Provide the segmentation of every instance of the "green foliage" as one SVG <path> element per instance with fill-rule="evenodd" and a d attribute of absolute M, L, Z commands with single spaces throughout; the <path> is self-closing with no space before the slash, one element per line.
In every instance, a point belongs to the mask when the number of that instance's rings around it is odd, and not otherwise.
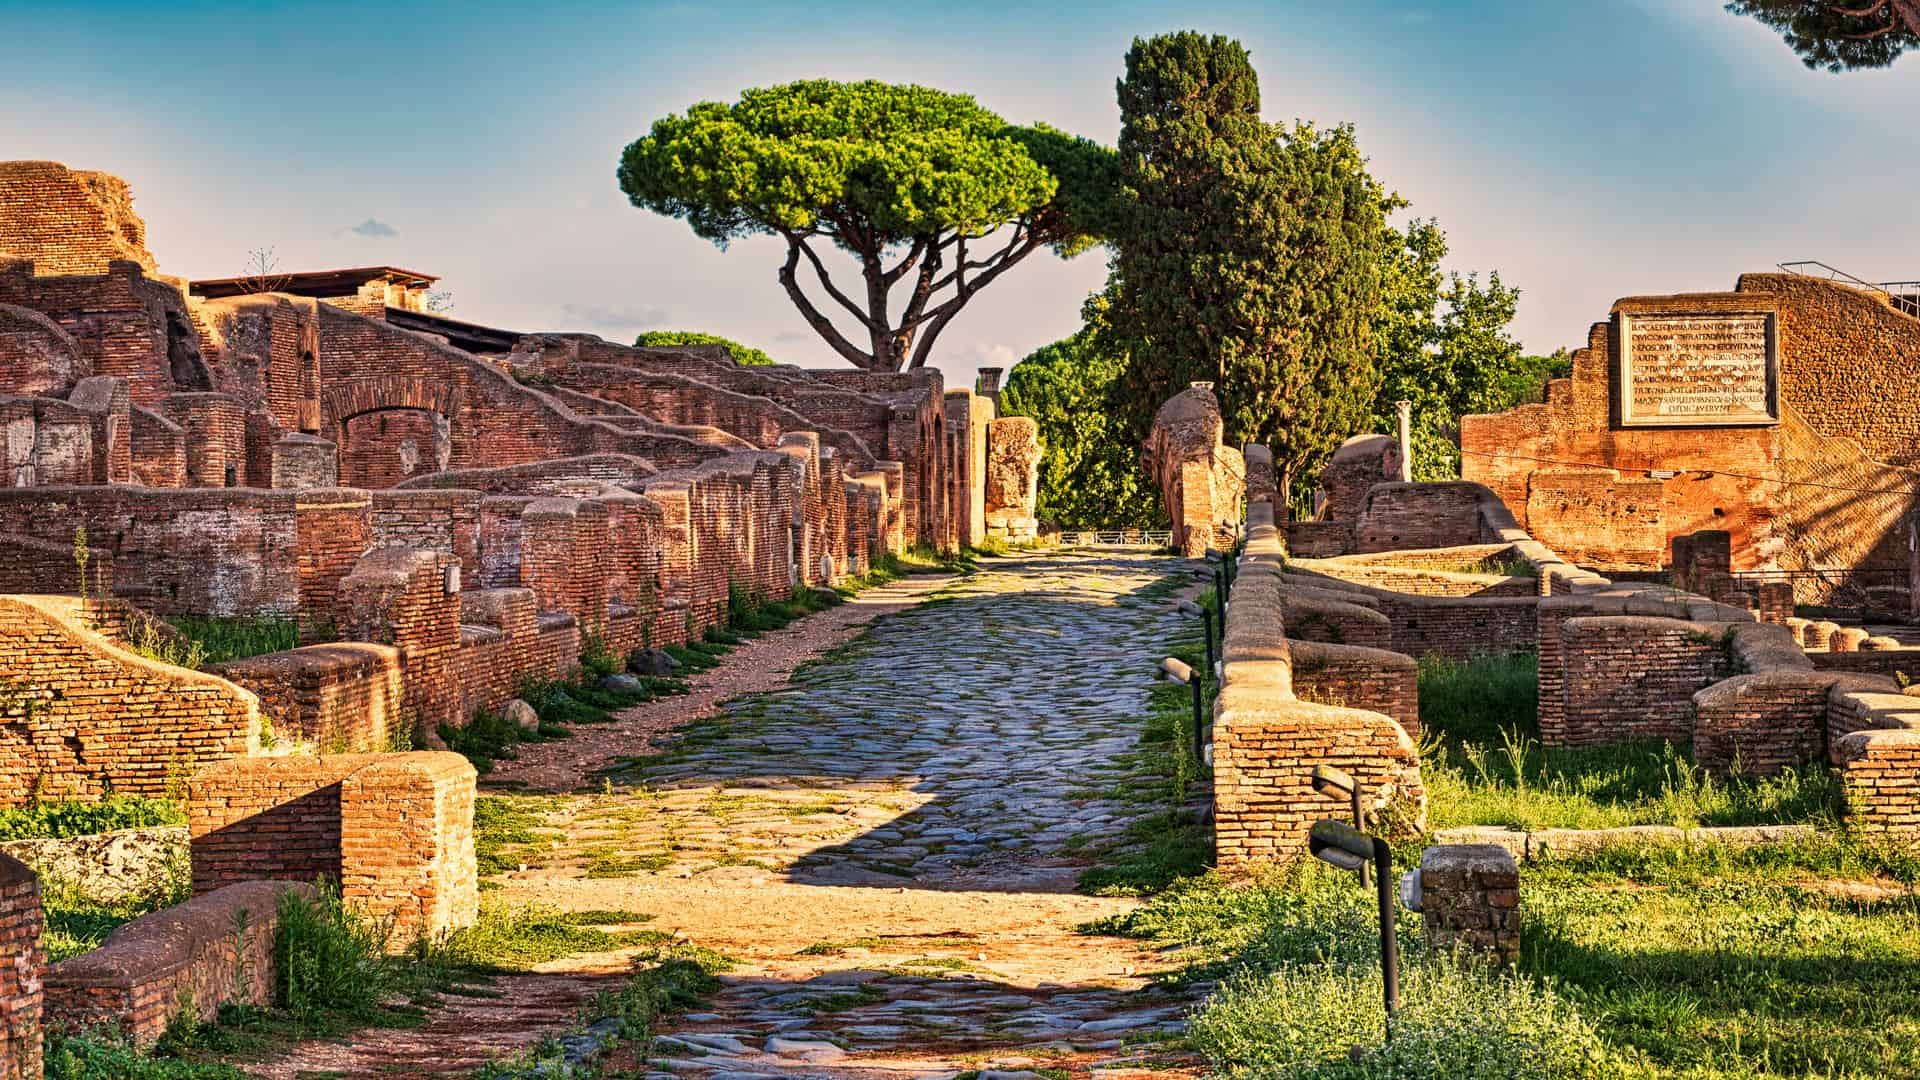
<path fill-rule="evenodd" d="M 657 943 L 671 936 L 659 931 L 606 930 L 650 921 L 653 917 L 644 913 L 595 911 L 567 912 L 540 905 L 510 905 L 490 896 L 483 901 L 476 925 L 451 934 L 444 948 L 448 959 L 467 969 L 490 972 L 527 970 L 540 963 L 589 952 L 606 952 L 642 943 Z"/>
<path fill-rule="evenodd" d="M 618 171 L 619 184 L 635 206 L 687 221 L 697 234 L 722 246 L 743 235 L 776 235 L 788 244 L 780 282 L 808 322 L 840 355 L 861 368 L 886 371 L 922 366 L 940 332 L 979 289 L 1042 246 L 1070 256 L 1103 233 L 1112 204 L 1112 152 L 1044 126 L 1013 127 L 969 97 L 919 86 L 813 80 L 745 91 L 735 103 L 704 102 L 655 121 L 649 133 L 626 147 Z M 841 248 L 856 259 L 862 280 L 858 302 L 832 283 L 815 241 Z M 803 256 L 835 314 L 852 315 L 865 330 L 865 340 L 848 340 L 801 286 L 797 271 Z M 892 305 L 895 284 L 905 285 L 904 304 Z"/>
<path fill-rule="evenodd" d="M 1532 653 L 1480 658 L 1462 663 L 1431 655 L 1420 663 L 1419 696 L 1424 748 L 1423 777 L 1428 788 L 1430 827 L 1488 825 L 1521 828 L 1603 828 L 1650 824 L 1686 827 L 1804 822 L 1831 825 L 1837 821 L 1842 790 L 1832 772 L 1817 762 L 1768 777 L 1718 776 L 1691 763 L 1684 747 L 1661 740 L 1636 740 L 1585 748 L 1545 748 L 1538 743 L 1536 661 Z"/>
<path fill-rule="evenodd" d="M 362 1022 L 375 1020 L 387 996 L 401 987 L 397 973 L 385 953 L 390 931 L 386 926 L 361 917 L 344 903 L 335 884 L 320 882 L 317 897 L 311 899 L 293 892 L 282 893 L 274 942 L 275 1003 L 302 1025 L 319 1027 L 337 1017 Z"/>
<path fill-rule="evenodd" d="M 109 795 L 97 800 L 36 801 L 20 807 L 0 810 L 0 842 L 24 839 L 77 837 L 122 829 L 185 824 L 185 813 L 177 801 L 140 796 Z"/>
<path fill-rule="evenodd" d="M 191 894 L 191 870 L 185 852 L 181 852 L 166 865 L 166 873 L 148 893 L 107 902 L 88 895 L 72 883 L 53 877 L 42 878 L 42 904 L 45 920 L 42 942 L 49 964 L 88 952 L 98 947 L 109 933 L 133 919 L 185 901 Z"/>
<path fill-rule="evenodd" d="M 1381 304 L 1386 212 L 1399 204 L 1369 176 L 1350 128 L 1269 125 L 1260 119 L 1257 80 L 1244 48 L 1229 39 L 1187 32 L 1134 41 L 1118 90 L 1123 125 L 1119 148 L 1126 205 L 1115 231 L 1113 326 L 1130 358 L 1111 405 L 1130 444 L 1139 445 L 1159 404 L 1192 381 L 1212 381 L 1222 404 L 1227 442 L 1258 441 L 1271 446 L 1284 491 L 1365 422 L 1380 383 L 1372 339 Z"/>
<path fill-rule="evenodd" d="M 293 618 L 274 615 L 234 617 L 175 616 L 170 623 L 192 647 L 196 647 L 204 664 L 216 664 L 296 648 L 299 644 L 299 626 Z"/>
<path fill-rule="evenodd" d="M 245 1080 L 246 1074 L 229 1065 L 151 1056 L 141 1052 L 123 1035 L 113 1029 L 93 1029 L 84 1032 L 69 1034 L 49 1030 L 45 1044 L 44 1066 L 46 1080 Z"/>
<path fill-rule="evenodd" d="M 1397 424 L 1396 401 L 1412 402 L 1413 473 L 1416 480 L 1457 479 L 1460 469 L 1458 442 L 1459 418 L 1467 414 L 1499 411 L 1533 397 L 1540 358 L 1527 358 L 1507 330 L 1516 312 L 1519 292 L 1505 285 L 1496 271 L 1483 282 L 1475 275 L 1443 274 L 1439 266 L 1447 251 L 1445 235 L 1434 221 L 1415 219 L 1402 230 L 1387 229 L 1385 300 L 1377 330 L 1382 378 L 1369 424 L 1372 431 L 1393 432 Z"/>
<path fill-rule="evenodd" d="M 1851 3 L 1832 0 L 1731 0 L 1724 6 L 1733 14 L 1751 16 L 1777 32 L 1808 67 L 1833 72 L 1887 67 L 1909 49 L 1920 47 L 1920 7 L 1911 0 L 1860 0 Z"/>
<path fill-rule="evenodd" d="M 1111 303 L 1110 290 L 1091 297 L 1083 309 L 1084 326 L 1074 335 L 1034 351 L 1014 367 L 998 401 L 1003 415 L 1032 417 L 1037 423 L 1043 452 L 1039 473 L 1037 516 L 1065 528 L 1154 527 L 1166 520 L 1157 495 L 1141 467 L 1139 451 L 1106 404 L 1114 397 L 1126 364 L 1125 353 L 1113 343 L 1108 314 Z"/>
<path fill-rule="evenodd" d="M 730 352 L 736 364 L 744 366 L 772 366 L 776 362 L 763 350 L 741 344 L 725 337 L 697 331 L 647 331 L 638 335 L 633 344 L 638 348 L 663 348 L 687 345 L 717 345 L 726 347 Z"/>

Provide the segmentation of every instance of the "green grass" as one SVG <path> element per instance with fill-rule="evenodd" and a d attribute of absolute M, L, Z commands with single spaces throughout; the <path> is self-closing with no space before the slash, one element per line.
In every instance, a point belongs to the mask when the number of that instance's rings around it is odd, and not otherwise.
<path fill-rule="evenodd" d="M 654 930 L 612 929 L 651 921 L 653 916 L 644 913 L 613 911 L 565 912 L 541 906 L 512 906 L 490 899 L 482 902 L 480 917 L 475 926 L 452 934 L 444 947 L 448 960 L 466 969 L 491 972 L 525 970 L 539 963 L 584 953 L 609 951 L 637 944 L 657 944 L 668 940 L 670 935 Z"/>
<path fill-rule="evenodd" d="M 552 809 L 552 800 L 517 796 L 481 796 L 475 801 L 474 824 L 476 858 L 479 875 L 483 880 L 519 866 L 535 846 L 544 847 L 547 841 L 558 834 L 544 829 L 547 810 Z"/>
<path fill-rule="evenodd" d="M 42 904 L 45 921 L 42 944 L 50 964 L 96 949 L 111 931 L 136 918 L 185 901 L 190 895 L 190 871 L 183 855 L 168 867 L 166 878 L 149 894 L 107 903 L 89 897 L 71 884 L 55 878 L 42 879 Z"/>
<path fill-rule="evenodd" d="M 204 664 L 215 664 L 296 648 L 299 644 L 299 626 L 292 617 L 260 615 L 232 617 L 175 616 L 169 620 L 183 637 L 198 647 Z"/>
<path fill-rule="evenodd" d="M 467 757 L 481 775 L 491 773 L 495 760 L 511 760 L 519 744 L 551 741 L 571 736 L 571 725 L 603 723 L 612 720 L 616 711 L 659 698 L 688 692 L 683 680 L 636 675 L 640 685 L 636 692 L 605 689 L 598 684 L 615 668 L 624 669 L 626 662 L 607 652 L 593 640 L 583 652 L 580 670 L 568 681 L 531 681 L 519 686 L 517 696 L 533 708 L 540 721 L 536 729 L 529 731 L 507 720 L 503 714 L 488 710 L 477 711 L 465 725 L 441 724 L 438 732 L 448 748 Z"/>
<path fill-rule="evenodd" d="M 1429 827 L 1484 825 L 1518 828 L 1605 828 L 1635 825 L 1707 826 L 1800 823 L 1834 826 L 1841 806 L 1841 788 L 1831 772 L 1819 763 L 1760 778 L 1718 776 L 1691 763 L 1686 746 L 1661 740 L 1638 740 L 1587 748 L 1544 748 L 1538 742 L 1536 661 L 1529 653 L 1458 662 L 1431 655 L 1420 662 L 1419 687 L 1424 779 L 1429 793 Z"/>

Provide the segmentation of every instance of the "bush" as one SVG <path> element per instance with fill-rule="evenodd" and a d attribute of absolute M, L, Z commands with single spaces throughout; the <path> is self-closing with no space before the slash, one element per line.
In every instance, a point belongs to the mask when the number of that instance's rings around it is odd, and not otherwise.
<path fill-rule="evenodd" d="M 1403 968 L 1401 1002 L 1391 1041 L 1386 1041 L 1378 966 L 1333 964 L 1286 967 L 1272 972 L 1248 971 L 1228 979 L 1191 1024 L 1190 1038 L 1217 1066 L 1229 1071 L 1314 1080 L 1393 1080 L 1443 1077 L 1447 1080 L 1572 1080 L 1625 1073 L 1592 1026 L 1567 1002 L 1523 976 L 1494 971 L 1475 962 L 1430 955 L 1413 960 Z"/>
<path fill-rule="evenodd" d="M 110 1030 L 93 1030 L 76 1034 L 48 1033 L 45 1044 L 44 1068 L 46 1080 L 245 1080 L 246 1074 L 228 1065 L 203 1063 L 143 1055 L 120 1033 Z"/>
<path fill-rule="evenodd" d="M 261 615 L 240 617 L 216 617 L 176 616 L 171 619 L 173 626 L 196 647 L 206 664 L 215 664 L 296 648 L 299 644 L 299 629 L 296 620 L 283 616 Z"/>
<path fill-rule="evenodd" d="M 185 824 L 185 813 L 176 801 L 138 796 L 109 796 L 96 801 L 73 800 L 34 802 L 19 808 L 0 810 L 0 842 L 36 838 L 70 838 L 130 828 Z"/>
<path fill-rule="evenodd" d="M 359 916 L 345 905 L 336 886 L 322 882 L 313 900 L 292 891 L 282 894 L 274 946 L 276 1005 L 308 1027 L 335 1016 L 368 1023 L 379 1016 L 382 1003 L 398 986 L 395 969 L 385 954 L 390 928 Z"/>

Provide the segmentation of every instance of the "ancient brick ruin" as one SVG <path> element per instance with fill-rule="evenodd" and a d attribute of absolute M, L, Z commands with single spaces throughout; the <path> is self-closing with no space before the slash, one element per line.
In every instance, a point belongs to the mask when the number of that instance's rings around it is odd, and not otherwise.
<path fill-rule="evenodd" d="M 1232 545 L 1237 537 L 1248 480 L 1248 467 L 1241 451 L 1222 445 L 1224 427 L 1218 402 L 1209 384 L 1196 384 L 1165 402 L 1157 411 L 1144 450 L 1145 464 L 1172 522 L 1172 546 L 1187 557 L 1200 557 L 1211 547 L 1223 549 Z M 1265 485 L 1272 487 L 1272 457 L 1263 457 Z"/>

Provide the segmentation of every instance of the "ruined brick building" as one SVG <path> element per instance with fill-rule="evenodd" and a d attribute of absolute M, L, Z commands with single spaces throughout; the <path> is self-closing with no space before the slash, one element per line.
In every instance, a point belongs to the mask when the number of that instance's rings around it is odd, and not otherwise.
<path fill-rule="evenodd" d="M 1527 530 L 1578 564 L 1617 574 L 1674 566 L 1674 539 L 1701 531 L 1726 531 L 1732 538 L 1732 571 L 1739 576 L 1790 581 L 1802 602 L 1825 602 L 1839 593 L 1887 612 L 1909 610 L 1910 523 L 1920 485 L 1920 317 L 1889 292 L 1786 271 L 1741 276 L 1732 292 L 1623 298 L 1574 355 L 1572 375 L 1549 384 L 1544 402 L 1462 420 L 1462 475 L 1494 489 Z"/>
<path fill-rule="evenodd" d="M 584 334 L 525 333 L 453 320 L 426 310 L 432 275 L 386 266 L 189 282 L 160 272 L 124 181 L 47 162 L 0 162 L 0 595 L 81 593 L 94 607 L 85 620 L 57 600 L 0 602 L 0 667 L 40 679 L 43 701 L 0 725 L 0 805 L 27 792 L 155 791 L 182 752 L 198 762 L 257 752 L 260 728 L 345 749 L 383 746 L 389 728 L 460 720 L 509 696 L 517 680 L 566 670 L 589 643 L 621 651 L 682 640 L 721 619 L 734 589 L 774 598 L 860 572 L 887 553 L 981 542 L 1006 511 L 989 482 L 993 405 L 927 369 L 903 374 L 740 366 L 721 348 L 636 349 Z M 126 614 L 296 617 L 312 647 L 236 663 L 202 677 L 132 663 L 88 623 L 122 608 Z M 54 686 L 76 673 L 153 703 L 160 716 L 129 717 Z"/>

